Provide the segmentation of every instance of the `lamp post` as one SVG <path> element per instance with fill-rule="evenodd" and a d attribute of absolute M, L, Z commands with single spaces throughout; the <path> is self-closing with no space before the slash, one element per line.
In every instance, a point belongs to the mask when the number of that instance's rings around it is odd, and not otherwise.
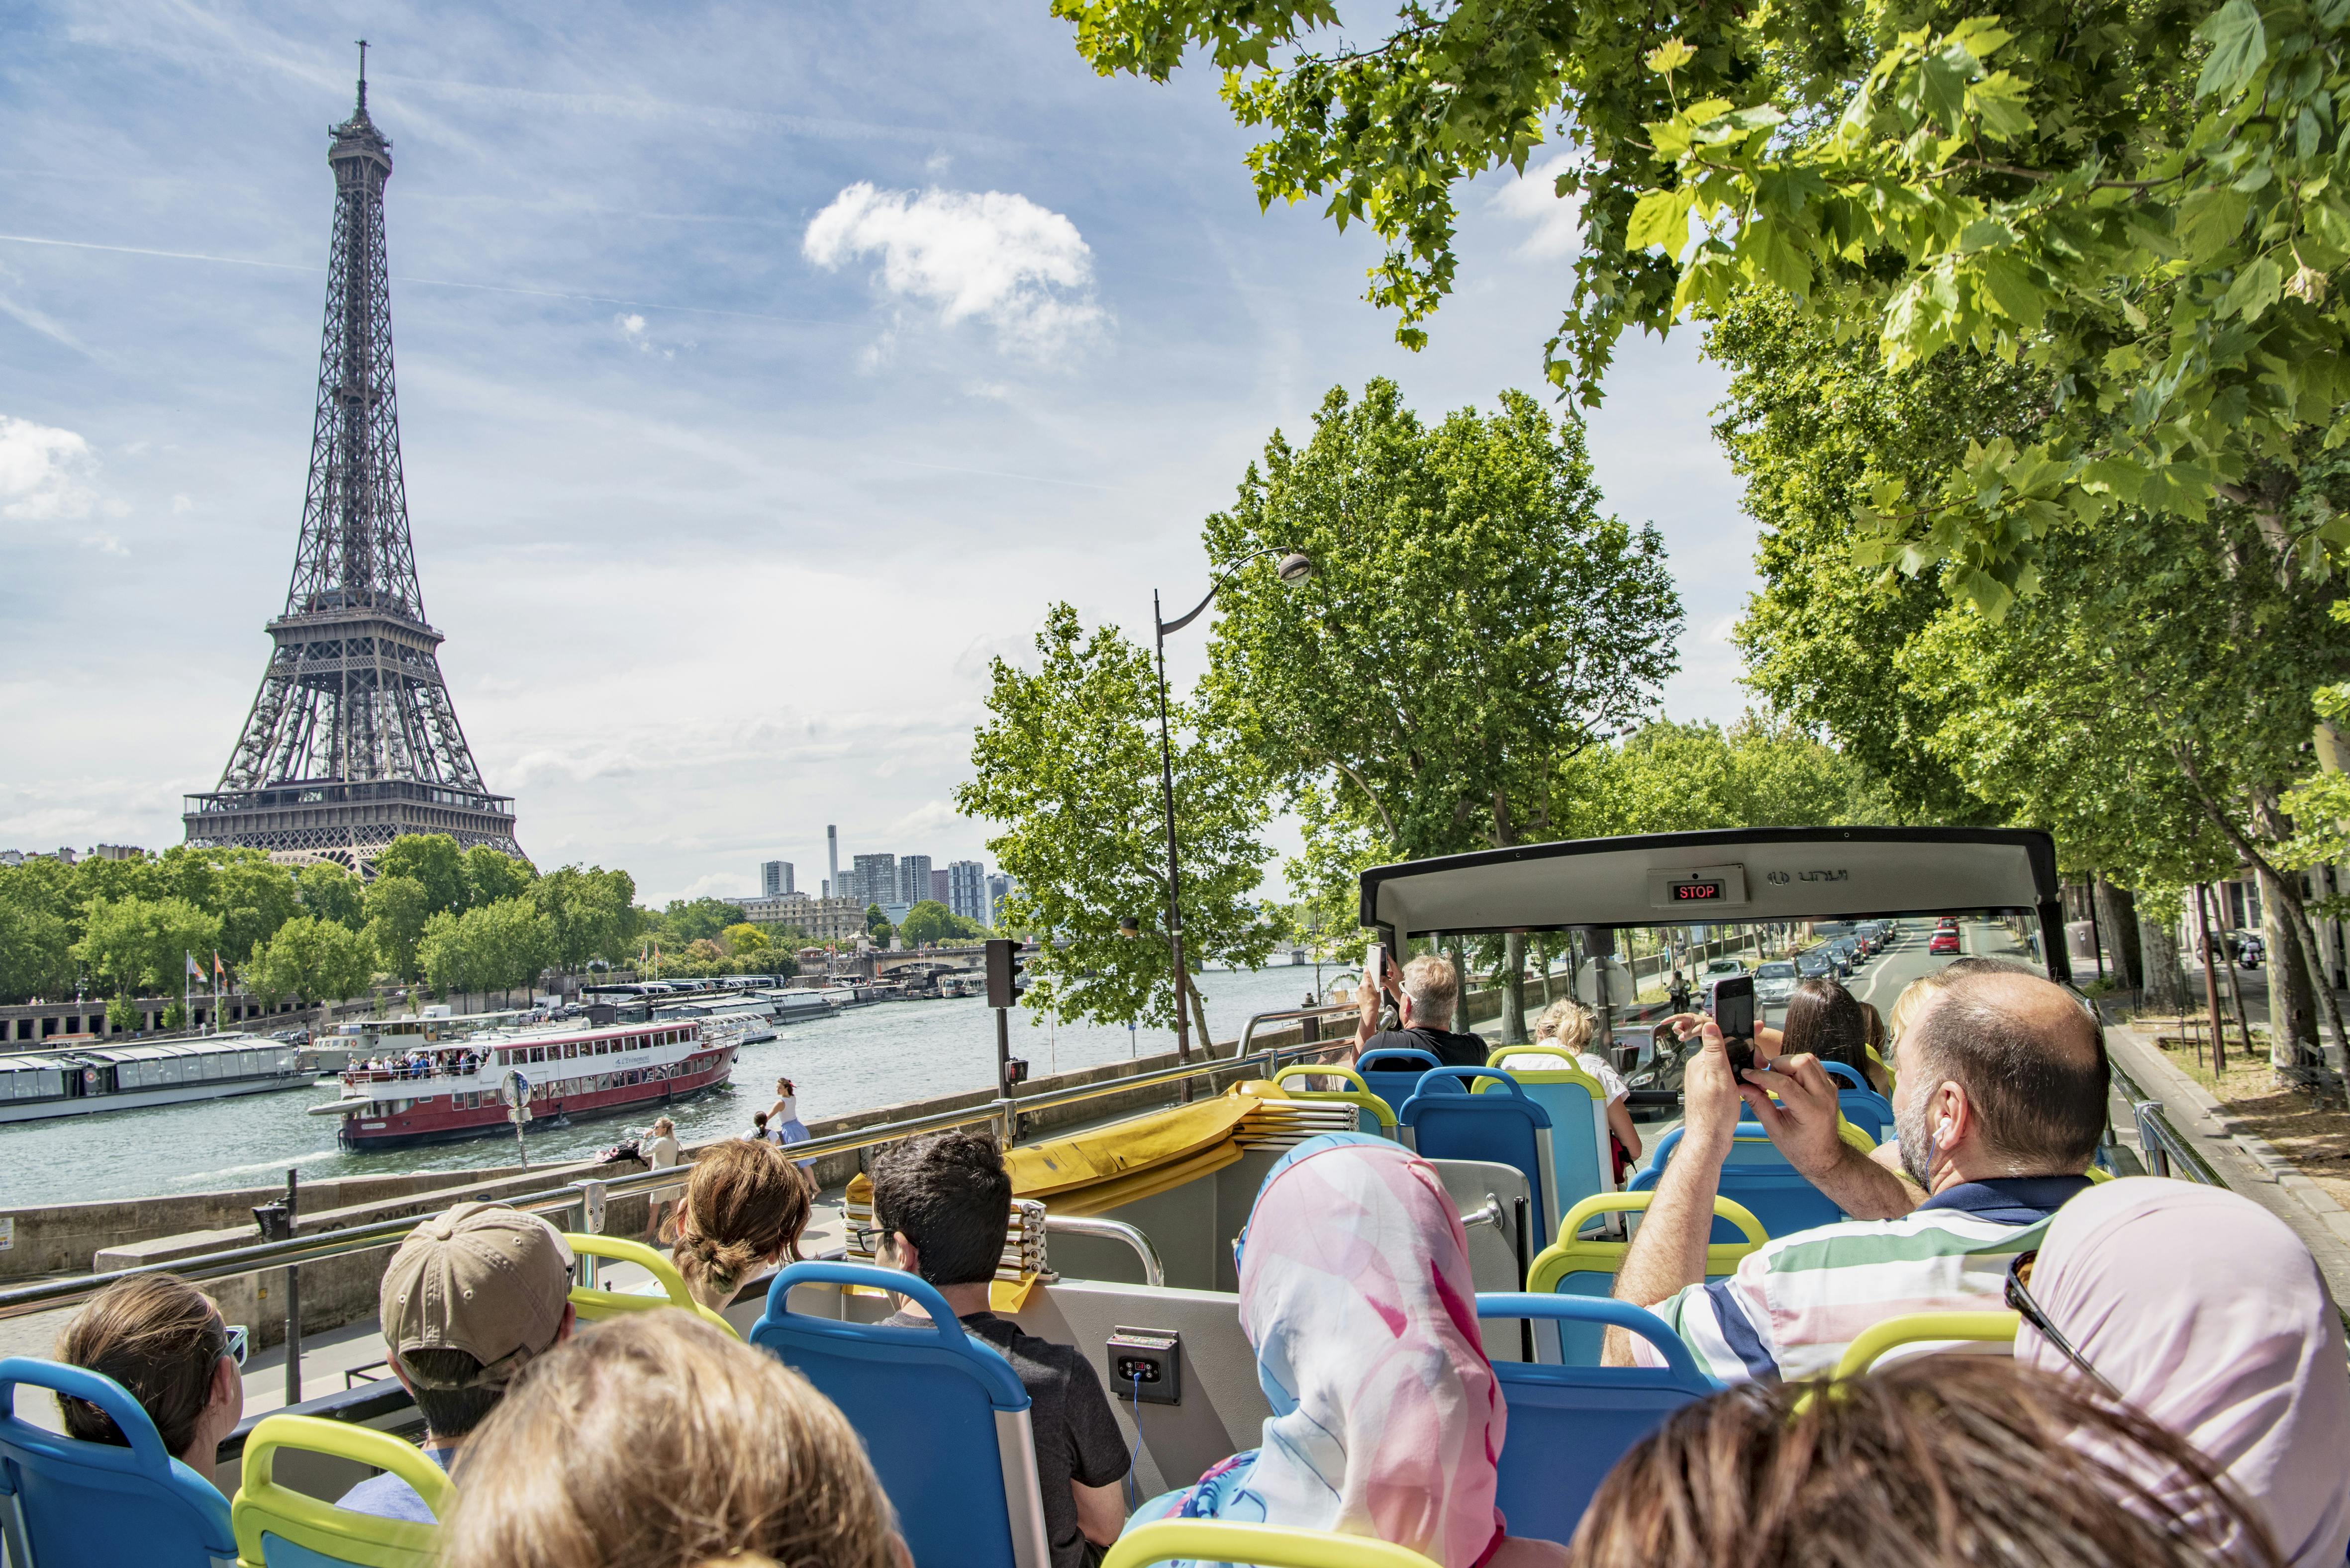
<path fill-rule="evenodd" d="M 1180 871 L 1171 770 L 1171 751 L 1164 659 L 1165 637 L 1188 626 L 1208 608 L 1218 592 L 1243 567 L 1266 556 L 1278 556 L 1276 573 L 1284 583 L 1297 583 L 1314 576 L 1316 563 L 1302 552 L 1268 547 L 1255 551 L 1218 576 L 1202 599 L 1187 613 L 1170 622 L 1162 618 L 1159 593 L 1154 589 L 1155 661 L 1161 744 L 1163 804 L 1168 873 L 1168 934 L 1175 988 L 1177 1051 L 1180 1064 L 1189 1064 L 1189 1022 L 1185 1007 L 1187 975 L 1184 968 L 1180 907 Z M 1184 1099 L 1191 1099 L 1191 1083 L 1185 1080 Z"/>

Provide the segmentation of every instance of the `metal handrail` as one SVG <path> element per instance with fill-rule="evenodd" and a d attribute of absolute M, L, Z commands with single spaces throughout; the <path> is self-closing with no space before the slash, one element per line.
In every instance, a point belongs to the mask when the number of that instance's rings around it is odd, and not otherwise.
<path fill-rule="evenodd" d="M 1359 1007 L 1355 1004 L 1325 1004 L 1314 1008 L 1275 1011 L 1255 1014 L 1247 1021 L 1231 1060 L 1237 1062 L 1249 1055 L 1249 1047 L 1259 1024 L 1270 1022 L 1285 1022 L 1336 1015 L 1359 1015 Z M 1347 1041 L 1316 1042 L 1312 1048 L 1317 1051 L 1344 1047 Z"/>
<path fill-rule="evenodd" d="M 2112 1077 L 2130 1106 L 2142 1153 L 2150 1157 L 2148 1163 L 2154 1175 L 2176 1178 L 2222 1188 L 2227 1184 L 2168 1118 L 2166 1103 L 2147 1094 L 2117 1062 L 2109 1062 Z"/>
<path fill-rule="evenodd" d="M 431 1216 L 430 1212 L 122 1269 L 56 1278 L 0 1291 L 0 1320 L 80 1303 L 118 1280 L 145 1273 L 166 1272 L 197 1282 L 297 1265 L 396 1245 Z M 1236 1063 L 1228 1057 L 1030 1097 L 996 1097 L 964 1107 L 853 1129 L 786 1146 L 795 1161 L 848 1152 L 985 1121 L 1007 1126 L 1016 1114 L 1228 1072 Z M 606 1199 L 679 1185 L 690 1173 L 679 1166 L 575 1181 L 502 1201 L 528 1212 L 568 1212 L 588 1210 L 589 1185 L 599 1185 Z M 1284 1054 L 1303 1056 L 1330 1048 L 1317 1044 L 1297 1051 L 1267 1053 L 1267 1075 Z"/>
<path fill-rule="evenodd" d="M 1122 1241 L 1139 1256 L 1144 1272 L 1144 1284 L 1149 1287 L 1161 1287 L 1164 1283 L 1164 1269 L 1159 1254 L 1146 1234 L 1137 1227 L 1124 1222 L 1091 1217 L 1054 1216 L 1048 1214 L 1045 1222 L 1047 1234 L 1084 1235 Z"/>

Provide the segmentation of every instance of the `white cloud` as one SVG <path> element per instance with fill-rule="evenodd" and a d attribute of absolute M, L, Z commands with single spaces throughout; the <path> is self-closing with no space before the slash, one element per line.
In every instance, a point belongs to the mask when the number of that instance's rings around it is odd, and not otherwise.
<path fill-rule="evenodd" d="M 1492 199 L 1492 206 L 1505 216 L 1532 225 L 1532 231 L 1515 248 L 1515 254 L 1530 259 L 1565 258 L 1577 254 L 1581 245 L 1579 198 L 1560 199 L 1555 191 L 1555 179 L 1571 165 L 1572 157 L 1562 154 L 1533 167 L 1501 189 Z"/>
<path fill-rule="evenodd" d="M 36 522 L 88 516 L 97 504 L 96 457 L 86 440 L 75 432 L 0 414 L 0 516 Z"/>
<path fill-rule="evenodd" d="M 940 190 L 884 192 L 863 181 L 846 188 L 807 225 L 802 254 L 828 271 L 867 255 L 879 255 L 881 285 L 889 294 L 936 306 L 943 324 L 976 318 L 993 326 L 1003 347 L 1033 355 L 1046 352 L 1102 324 L 1106 316 L 1094 299 L 1091 253 L 1073 222 L 1015 193 L 949 192 Z"/>

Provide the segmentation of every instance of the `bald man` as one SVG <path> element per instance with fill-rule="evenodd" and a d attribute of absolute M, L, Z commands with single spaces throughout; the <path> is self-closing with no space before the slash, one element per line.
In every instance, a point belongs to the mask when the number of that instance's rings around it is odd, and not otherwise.
<path fill-rule="evenodd" d="M 2109 1073 L 2099 1025 L 2068 992 L 2025 971 L 2003 968 L 1969 971 L 1939 991 L 1898 1043 L 1895 1106 L 1902 1179 L 1838 1137 L 1836 1085 L 1811 1055 L 1783 1056 L 1735 1081 L 1718 1031 L 1711 1025 L 1685 1075 L 1686 1130 L 1618 1274 L 1617 1295 L 1661 1315 L 1719 1380 L 1805 1376 L 1831 1371 L 1853 1338 L 1882 1318 L 1919 1311 L 2001 1310 L 2009 1262 L 2036 1246 L 2054 1211 L 2089 1185 L 2085 1174 L 2105 1129 Z M 1773 1239 L 1725 1279 L 1706 1283 L 1702 1272 L 1721 1166 L 1742 1112 L 1752 1113 L 1791 1163 L 1852 1217 L 1850 1221 Z M 1609 1363 L 1662 1365 L 1659 1354 L 1623 1331 L 1609 1331 Z"/>

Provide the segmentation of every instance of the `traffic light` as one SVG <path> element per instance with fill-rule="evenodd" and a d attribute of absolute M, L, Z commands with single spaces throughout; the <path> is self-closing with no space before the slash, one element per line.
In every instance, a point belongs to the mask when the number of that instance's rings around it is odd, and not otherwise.
<path fill-rule="evenodd" d="M 985 970 L 988 1006 L 1005 1010 L 1015 1006 L 1030 981 L 1018 953 L 1019 943 L 1010 939 L 991 939 L 985 942 Z"/>

